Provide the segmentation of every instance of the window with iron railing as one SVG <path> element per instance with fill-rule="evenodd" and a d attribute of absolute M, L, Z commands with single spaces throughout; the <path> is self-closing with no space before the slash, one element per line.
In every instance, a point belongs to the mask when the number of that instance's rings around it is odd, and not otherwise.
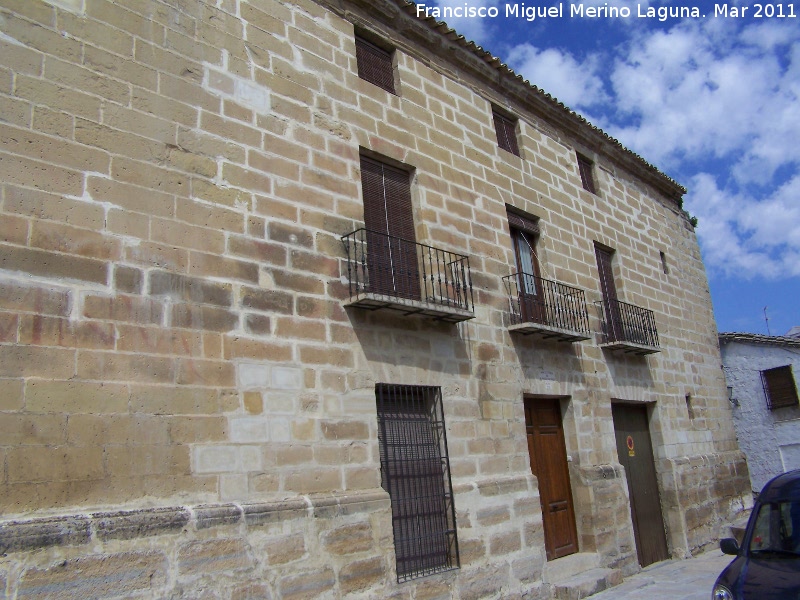
<path fill-rule="evenodd" d="M 458 568 L 459 559 L 454 506 L 441 393 L 440 388 L 431 386 L 376 384 L 376 395 L 382 487 L 390 494 L 398 582 Z"/>
<path fill-rule="evenodd" d="M 766 398 L 768 409 L 773 410 L 779 408 L 797 406 L 799 402 L 797 388 L 791 364 L 779 367 L 773 368 L 761 371 L 762 383 Z"/>

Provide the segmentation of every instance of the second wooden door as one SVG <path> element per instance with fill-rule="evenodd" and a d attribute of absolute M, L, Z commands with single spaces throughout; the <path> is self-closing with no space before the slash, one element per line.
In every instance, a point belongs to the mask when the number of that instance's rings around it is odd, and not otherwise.
<path fill-rule="evenodd" d="M 546 554 L 548 561 L 578 552 L 577 534 L 560 405 L 560 400 L 556 398 L 525 398 L 525 409 L 527 438 L 532 472 L 538 479 L 543 518 Z"/>
<path fill-rule="evenodd" d="M 642 567 L 669 558 L 660 500 L 651 439 L 648 424 L 647 407 L 643 405 L 615 403 L 612 408 L 617 447 L 620 462 L 625 469 L 629 492 L 631 514 L 639 562 Z"/>

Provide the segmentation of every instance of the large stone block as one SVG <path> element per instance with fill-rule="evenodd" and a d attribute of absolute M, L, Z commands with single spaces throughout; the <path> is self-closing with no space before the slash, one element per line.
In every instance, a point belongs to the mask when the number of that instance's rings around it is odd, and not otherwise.
<path fill-rule="evenodd" d="M 379 593 L 378 585 L 382 588 L 381 584 L 385 584 L 387 571 L 383 557 L 379 557 L 372 558 L 351 562 L 344 566 L 339 572 L 339 582 L 340 588 L 343 594 L 349 594 L 363 591 L 375 587 L 375 592 Z"/>
<path fill-rule="evenodd" d="M 373 548 L 373 542 L 372 531 L 368 523 L 354 523 L 340 526 L 322 535 L 321 540 L 323 545 L 327 551 L 335 555 L 346 555 L 368 551 Z"/>
<path fill-rule="evenodd" d="M 279 588 L 281 592 L 281 597 L 287 600 L 313 600 L 333 588 L 336 582 L 335 574 L 330 567 L 325 567 L 316 570 L 295 575 L 291 575 L 283 577 L 279 580 Z"/>
<path fill-rule="evenodd" d="M 167 581 L 167 559 L 161 552 L 152 551 L 102 555 L 95 555 L 64 561 L 55 566 L 47 568 L 29 568 L 23 571 L 17 589 L 18 596 L 40 600 L 57 597 L 61 600 L 84 600 L 88 598 L 111 598 L 146 592 L 155 596 L 162 592 Z"/>
<path fill-rule="evenodd" d="M 255 561 L 247 544 L 240 539 L 233 538 L 189 542 L 178 549 L 177 561 L 180 576 L 192 576 L 203 575 L 208 573 L 223 572 L 227 573 L 232 571 L 251 568 L 255 565 Z"/>

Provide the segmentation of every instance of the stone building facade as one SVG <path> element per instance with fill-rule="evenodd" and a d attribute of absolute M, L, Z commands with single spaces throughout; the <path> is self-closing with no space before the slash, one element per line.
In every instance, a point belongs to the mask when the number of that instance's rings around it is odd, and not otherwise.
<path fill-rule="evenodd" d="M 738 442 L 747 459 L 753 492 L 759 492 L 770 479 L 786 471 L 800 468 L 800 406 L 798 402 L 797 378 L 800 373 L 800 336 L 789 331 L 784 337 L 741 333 L 723 333 L 719 335 L 722 358 Z"/>
<path fill-rule="evenodd" d="M 681 207 L 683 188 L 482 50 L 400 0 L 0 0 L 0 586 L 9 598 L 551 598 L 561 579 L 590 569 L 601 586 L 664 556 L 683 557 L 712 545 L 722 524 L 748 503 L 748 474 L 733 431 L 707 283 L 693 227 Z"/>

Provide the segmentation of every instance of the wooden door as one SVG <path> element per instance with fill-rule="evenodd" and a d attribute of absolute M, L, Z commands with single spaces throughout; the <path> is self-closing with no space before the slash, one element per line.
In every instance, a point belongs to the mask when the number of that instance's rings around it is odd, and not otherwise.
<path fill-rule="evenodd" d="M 596 245 L 595 247 L 597 263 L 604 305 L 606 324 L 606 332 L 609 342 L 623 339 L 622 328 L 622 320 L 619 308 L 617 292 L 613 275 L 612 263 L 613 251 L 604 248 Z"/>
<path fill-rule="evenodd" d="M 648 426 L 647 407 L 643 405 L 615 403 L 611 406 L 616 436 L 616 442 L 620 462 L 625 469 L 629 493 L 631 514 L 639 563 L 643 567 L 658 561 L 666 560 L 669 556 L 658 488 L 652 445 Z"/>
<path fill-rule="evenodd" d="M 415 239 L 410 188 L 410 173 L 368 158 L 361 157 L 361 173 L 365 226 L 367 230 L 367 264 L 370 280 L 370 292 L 412 299 L 420 299 L 420 280 Z"/>
<path fill-rule="evenodd" d="M 546 555 L 549 561 L 578 552 L 577 534 L 559 399 L 537 399 L 525 398 L 525 411 L 527 438 L 532 472 L 538 479 L 540 498 L 542 508 Z"/>

